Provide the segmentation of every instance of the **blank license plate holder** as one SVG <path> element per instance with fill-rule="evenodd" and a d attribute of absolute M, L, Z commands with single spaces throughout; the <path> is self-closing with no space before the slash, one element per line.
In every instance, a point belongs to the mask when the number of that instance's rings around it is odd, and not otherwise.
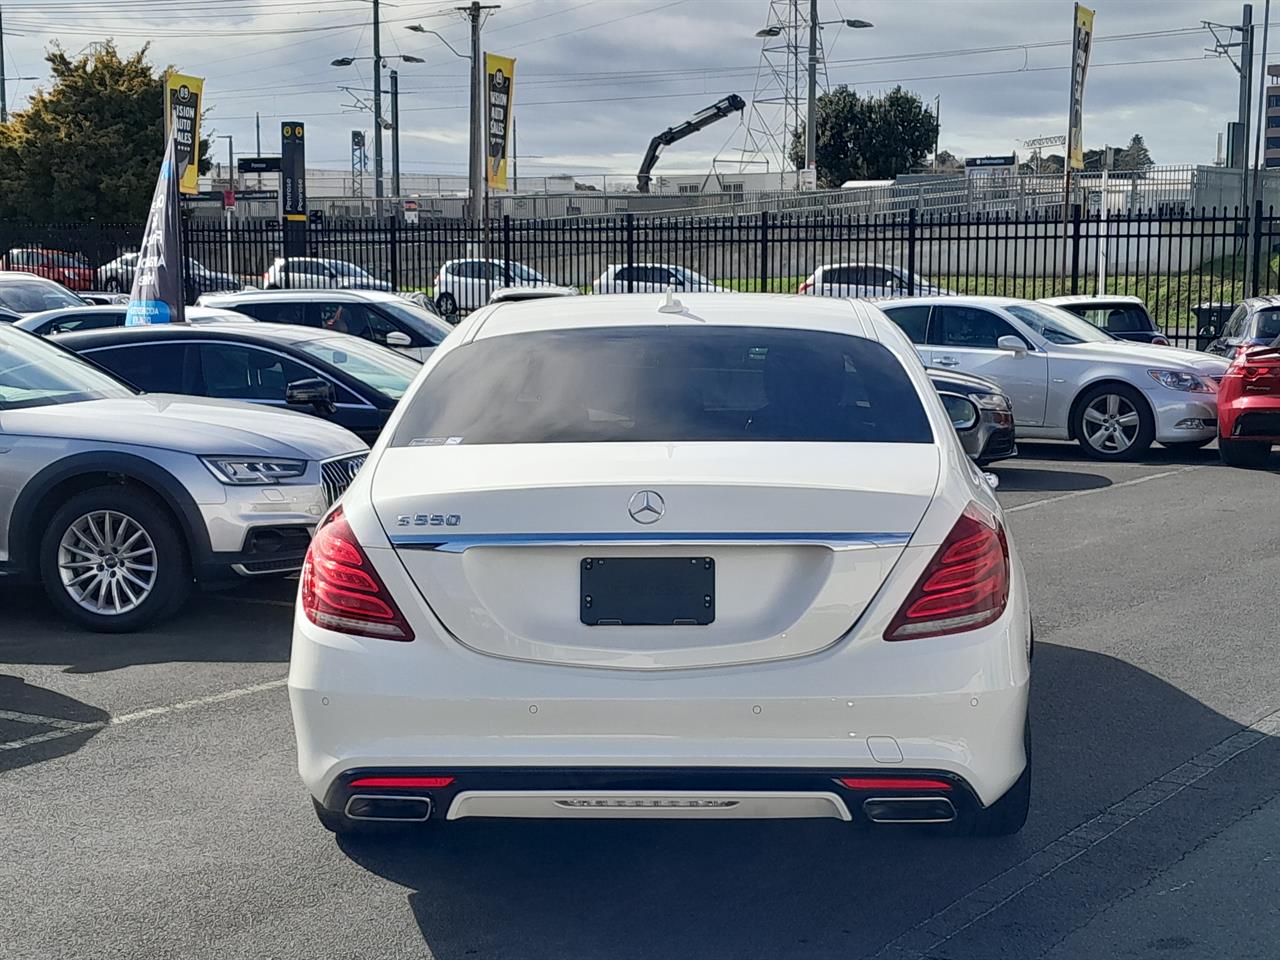
<path fill-rule="evenodd" d="M 715 560 L 708 557 L 647 558 L 583 558 L 580 563 L 580 620 L 587 626 L 682 626 L 709 625 L 715 620 Z"/>

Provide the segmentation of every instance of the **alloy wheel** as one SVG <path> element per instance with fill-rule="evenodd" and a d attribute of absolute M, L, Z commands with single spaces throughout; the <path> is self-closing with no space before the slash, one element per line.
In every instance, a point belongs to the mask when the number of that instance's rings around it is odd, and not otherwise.
<path fill-rule="evenodd" d="M 64 589 L 78 605 L 93 613 L 109 616 L 124 614 L 139 607 L 151 594 L 155 586 L 157 573 L 155 545 L 147 531 L 133 518 L 117 511 L 99 510 L 84 514 L 69 526 L 60 541 L 57 560 Z"/>
<path fill-rule="evenodd" d="M 1118 394 L 1104 394 L 1091 401 L 1083 412 L 1083 427 L 1086 442 L 1097 451 L 1111 455 L 1122 453 L 1133 445 L 1141 428 L 1141 416 L 1130 400 Z"/>

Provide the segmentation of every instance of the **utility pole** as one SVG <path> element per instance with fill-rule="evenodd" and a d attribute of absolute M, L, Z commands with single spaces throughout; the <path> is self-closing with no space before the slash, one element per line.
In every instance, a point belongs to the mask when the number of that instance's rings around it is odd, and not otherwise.
<path fill-rule="evenodd" d="M 397 198 L 401 196 L 400 173 L 400 132 L 398 98 L 398 75 L 396 70 L 390 70 L 392 141 L 392 195 Z"/>
<path fill-rule="evenodd" d="M 938 157 L 940 138 L 940 94 L 935 96 L 935 125 L 936 129 L 933 156 L 933 173 L 936 175 L 938 171 Z"/>
<path fill-rule="evenodd" d="M 7 98 L 5 78 L 4 43 L 3 18 L 2 7 L 0 7 L 0 124 L 7 123 L 8 119 L 7 106 Z"/>
<path fill-rule="evenodd" d="M 471 97 L 469 179 L 469 218 L 474 224 L 483 221 L 484 171 L 484 145 L 486 141 L 483 130 L 485 113 L 483 106 L 484 67 L 481 51 L 481 22 L 486 11 L 500 9 L 499 5 L 483 5 L 477 0 L 473 0 L 468 6 L 455 8 L 467 16 L 471 26 Z"/>
<path fill-rule="evenodd" d="M 374 162 L 375 198 L 380 199 L 384 196 L 383 183 L 383 148 L 381 71 L 383 67 L 380 42 L 380 13 L 379 0 L 372 0 L 373 32 L 373 68 L 374 148 Z"/>
<path fill-rule="evenodd" d="M 260 113 L 255 111 L 256 150 L 255 156 L 262 157 L 261 140 L 261 132 Z M 260 192 L 262 188 L 262 176 L 260 172 L 257 177 L 257 188 Z"/>

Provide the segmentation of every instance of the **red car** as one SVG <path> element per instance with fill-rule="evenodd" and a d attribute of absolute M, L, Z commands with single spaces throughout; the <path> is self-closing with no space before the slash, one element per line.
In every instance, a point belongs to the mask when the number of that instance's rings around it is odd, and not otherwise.
<path fill-rule="evenodd" d="M 1261 468 L 1267 465 L 1273 443 L 1280 443 L 1280 348 L 1273 345 L 1247 349 L 1234 359 L 1219 386 L 1218 401 L 1219 445 L 1223 461 L 1232 466 Z"/>
<path fill-rule="evenodd" d="M 75 291 L 91 290 L 95 281 L 95 271 L 87 260 L 79 254 L 56 250 L 39 248 L 20 248 L 10 250 L 0 261 L 0 269 L 26 272 L 54 280 Z"/>

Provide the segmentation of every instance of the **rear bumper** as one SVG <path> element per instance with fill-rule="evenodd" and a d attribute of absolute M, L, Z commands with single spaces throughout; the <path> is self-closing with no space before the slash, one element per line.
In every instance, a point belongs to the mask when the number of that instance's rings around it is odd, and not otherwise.
<path fill-rule="evenodd" d="M 370 768 L 348 771 L 333 781 L 322 800 L 323 807 L 335 813 L 359 813 L 367 800 L 381 798 L 420 798 L 428 802 L 411 808 L 426 814 L 411 819 L 452 820 L 480 817 L 574 819 L 782 819 L 825 818 L 857 822 L 883 821 L 885 803 L 896 805 L 906 822 L 939 822 L 964 818 L 984 806 L 967 782 L 950 772 L 933 770 L 896 770 L 889 774 L 880 769 L 705 767 L 600 768 L 596 767 L 530 768 Z M 452 780 L 444 787 L 368 786 L 361 782 L 391 776 L 412 776 Z"/>
<path fill-rule="evenodd" d="M 525 790 L 533 779 L 569 770 L 604 778 L 635 770 L 655 776 L 676 772 L 742 771 L 803 777 L 829 791 L 832 776 L 873 770 L 889 776 L 920 769 L 959 779 L 985 806 L 1004 794 L 1025 768 L 1024 735 L 1028 688 L 1026 607 L 1014 608 L 997 624 L 968 634 L 906 643 L 843 643 L 813 656 L 761 664 L 652 673 L 533 664 L 490 657 L 421 634 L 409 644 L 337 635 L 297 617 L 289 680 L 300 773 L 314 798 L 330 805 L 332 791 L 358 771 L 444 770 L 465 786 L 473 775 L 501 775 Z"/>
<path fill-rule="evenodd" d="M 1259 440 L 1269 440 L 1274 443 L 1280 442 L 1280 404 L 1275 397 L 1243 397 L 1221 407 L 1220 437 Z"/>

